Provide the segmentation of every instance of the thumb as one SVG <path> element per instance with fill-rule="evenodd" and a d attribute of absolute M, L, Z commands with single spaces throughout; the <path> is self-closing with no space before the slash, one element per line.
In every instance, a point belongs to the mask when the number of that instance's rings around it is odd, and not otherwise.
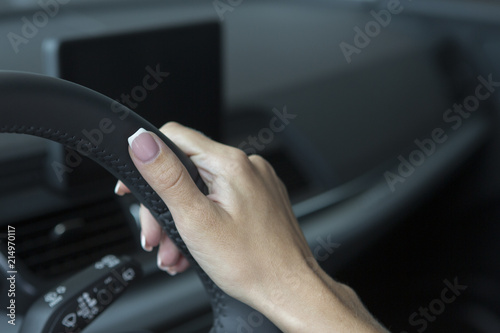
<path fill-rule="evenodd" d="M 133 135 L 128 139 L 129 143 L 129 152 L 132 159 L 139 172 L 165 203 L 169 208 L 173 217 L 185 215 L 193 212 L 193 203 L 201 203 L 208 200 L 197 187 L 184 166 L 168 146 L 156 135 L 141 128 Z"/>

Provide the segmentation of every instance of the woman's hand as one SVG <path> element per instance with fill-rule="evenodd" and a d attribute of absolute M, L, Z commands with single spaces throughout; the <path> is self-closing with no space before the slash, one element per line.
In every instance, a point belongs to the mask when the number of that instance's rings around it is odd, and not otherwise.
<path fill-rule="evenodd" d="M 383 330 L 364 308 L 355 294 L 351 289 L 332 280 L 316 263 L 291 208 L 286 189 L 268 162 L 256 155 L 247 157 L 242 151 L 213 141 L 202 134 L 175 123 L 168 123 L 160 130 L 191 158 L 209 189 L 207 197 L 200 192 L 175 154 L 154 134 L 140 131 L 130 138 L 130 154 L 138 170 L 170 209 L 178 230 L 194 258 L 215 283 L 228 294 L 248 304 L 264 314 L 285 332 L 331 332 L 337 329 L 364 331 Z M 141 208 L 142 246 L 148 251 L 159 244 L 158 263 L 160 267 L 172 274 L 183 271 L 190 265 L 161 229 L 147 209 Z M 120 182 L 117 187 L 117 193 L 122 194 L 128 191 Z"/>

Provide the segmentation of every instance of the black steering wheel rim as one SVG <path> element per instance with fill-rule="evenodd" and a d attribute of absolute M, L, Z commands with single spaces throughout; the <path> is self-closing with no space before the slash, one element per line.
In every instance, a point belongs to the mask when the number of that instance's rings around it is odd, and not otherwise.
<path fill-rule="evenodd" d="M 102 166 L 127 186 L 140 202 L 150 210 L 167 234 L 195 268 L 209 296 L 214 316 L 211 333 L 236 332 L 252 318 L 259 318 L 258 325 L 253 321 L 252 332 L 281 332 L 269 320 L 252 308 L 228 295 L 220 289 L 200 267 L 193 258 L 178 232 L 167 206 L 143 178 L 135 167 L 129 156 L 127 138 L 136 132 L 141 127 L 158 135 L 178 157 L 184 165 L 200 190 L 206 195 L 208 190 L 191 160 L 162 133 L 151 124 L 129 109 L 115 101 L 90 89 L 64 80 L 37 74 L 8 71 L 0 71 L 0 99 L 4 105 L 0 109 L 0 132 L 27 134 L 45 138 L 65 145 L 82 153 Z M 84 134 L 88 130 L 102 129 L 98 140 L 93 140 Z M 104 121 L 106 130 L 101 126 Z"/>

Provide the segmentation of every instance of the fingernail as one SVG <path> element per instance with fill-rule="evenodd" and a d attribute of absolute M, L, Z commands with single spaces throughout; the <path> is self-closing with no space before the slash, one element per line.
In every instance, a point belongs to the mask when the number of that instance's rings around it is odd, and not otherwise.
<path fill-rule="evenodd" d="M 178 273 L 177 272 L 166 266 L 163 266 L 161 260 L 159 256 L 157 258 L 157 265 L 159 269 L 168 273 L 169 275 L 174 276 Z"/>
<path fill-rule="evenodd" d="M 152 251 L 152 247 L 147 245 L 145 236 L 141 232 L 141 245 L 144 250 L 148 252 L 151 252 Z"/>
<path fill-rule="evenodd" d="M 120 182 L 117 182 L 117 183 L 114 189 L 114 192 L 116 195 L 123 196 L 123 193 L 118 191 L 120 190 Z"/>
<path fill-rule="evenodd" d="M 160 149 L 156 141 L 149 132 L 142 128 L 141 127 L 138 131 L 128 138 L 129 144 L 135 156 L 144 163 L 149 162 L 155 159 L 159 153 Z"/>
<path fill-rule="evenodd" d="M 172 268 L 166 267 L 165 270 L 169 275 L 173 276 L 177 275 L 177 272 L 173 270 L 170 269 Z"/>

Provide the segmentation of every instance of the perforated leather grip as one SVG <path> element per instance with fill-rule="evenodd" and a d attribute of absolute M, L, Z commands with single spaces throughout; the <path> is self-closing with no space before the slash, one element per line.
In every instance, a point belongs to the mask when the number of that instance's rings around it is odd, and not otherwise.
<path fill-rule="evenodd" d="M 214 322 L 211 332 L 215 333 L 254 332 L 280 332 L 268 319 L 250 307 L 228 296 L 215 284 L 193 259 L 177 230 L 174 222 L 166 205 L 141 176 L 135 167 L 129 155 L 127 139 L 141 127 L 158 135 L 180 159 L 201 191 L 207 195 L 207 188 L 190 159 L 155 127 L 129 109 L 115 101 L 90 89 L 63 80 L 36 74 L 6 71 L 0 71 L 0 132 L 19 133 L 42 137 L 65 145 L 80 152 L 98 163 L 126 185 L 141 203 L 149 209 L 169 236 L 197 271 L 210 298 L 214 316 Z M 158 311 L 168 311 L 168 309 L 158 309 Z"/>

